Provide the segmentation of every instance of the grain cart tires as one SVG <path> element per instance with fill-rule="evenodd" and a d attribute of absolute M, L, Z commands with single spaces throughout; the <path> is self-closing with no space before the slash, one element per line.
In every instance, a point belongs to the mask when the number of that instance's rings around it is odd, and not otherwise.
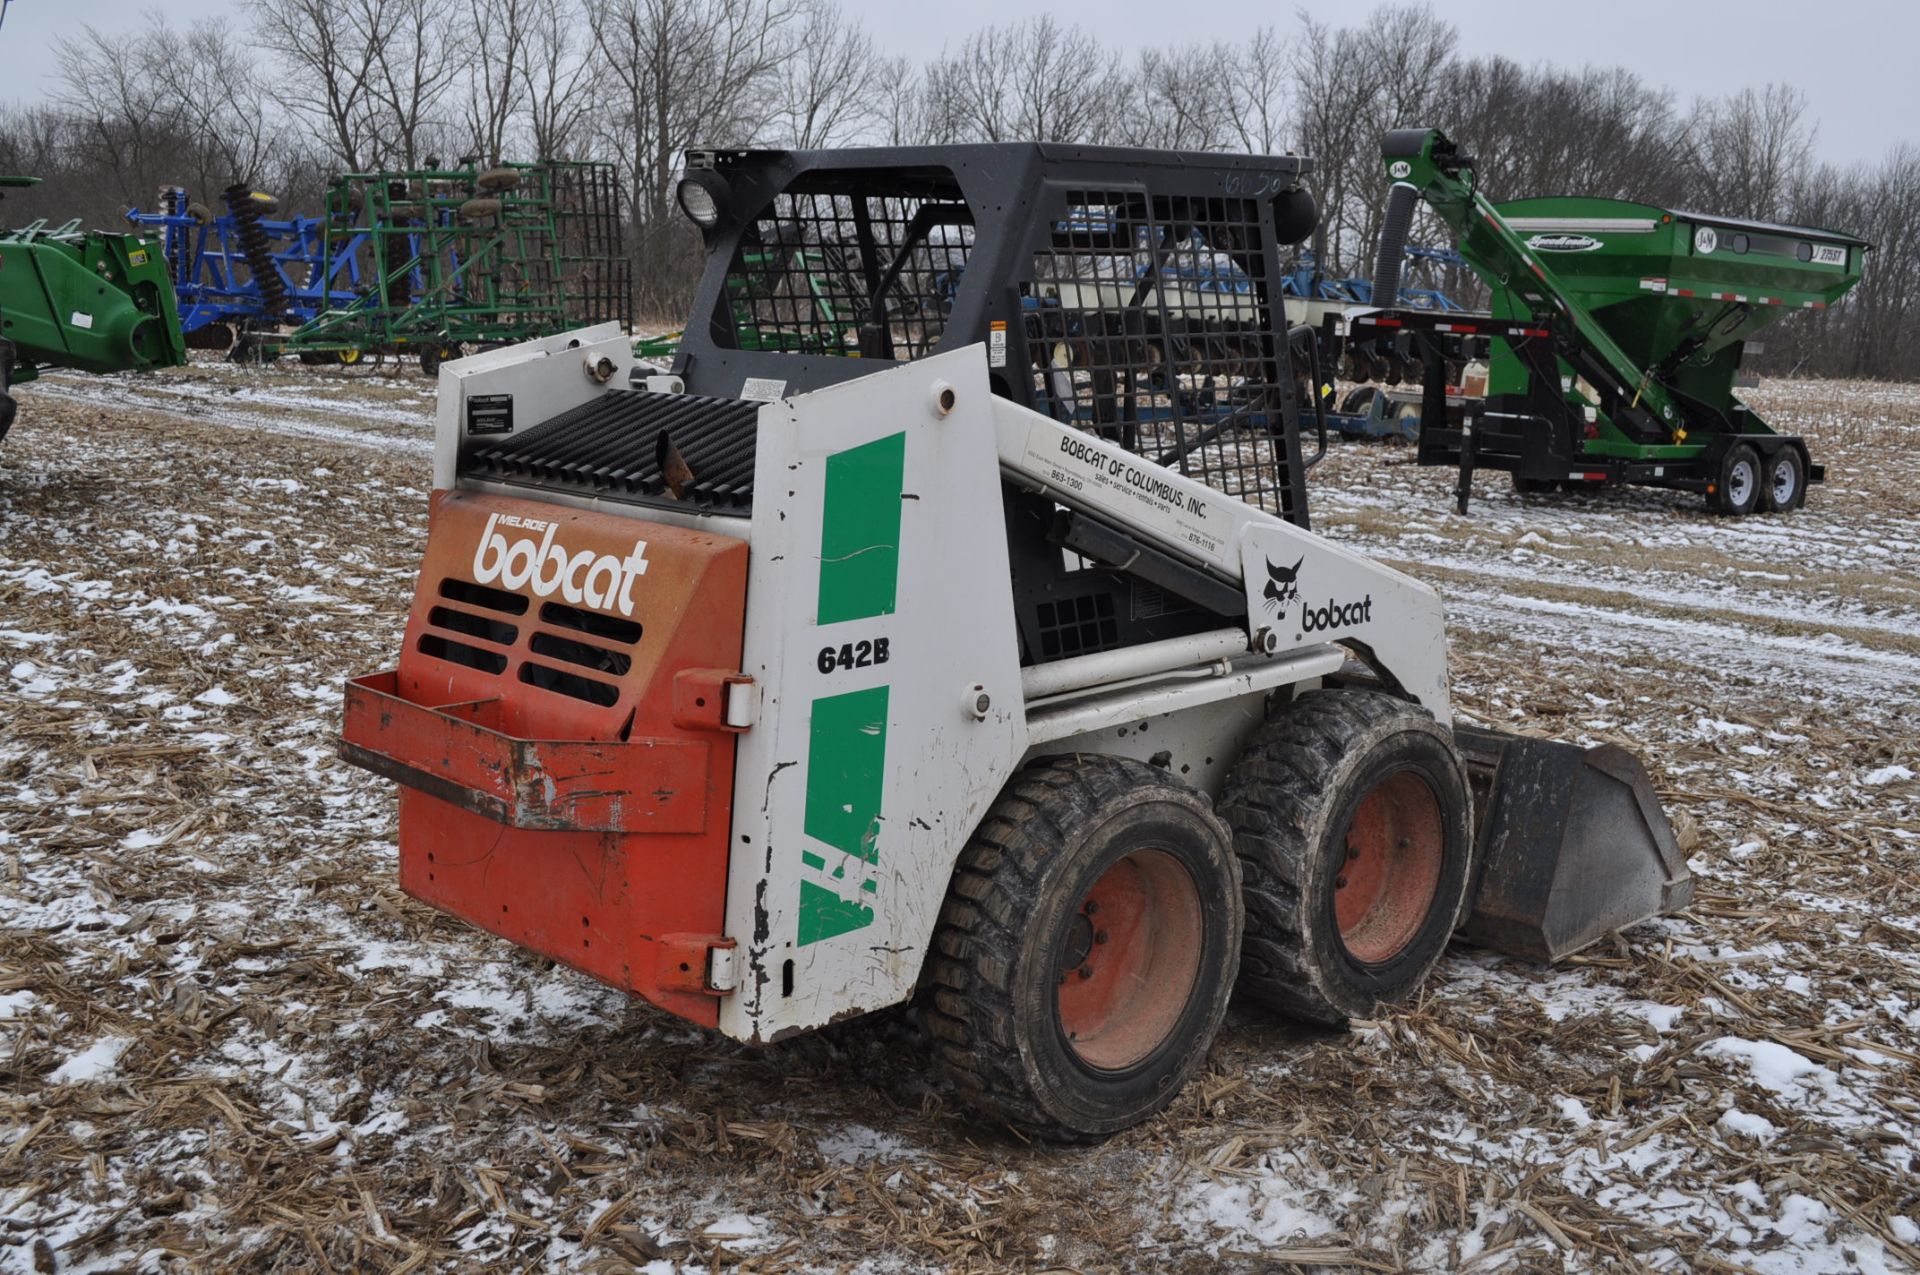
<path fill-rule="evenodd" d="M 1449 733 L 1420 708 L 1379 692 L 1346 689 L 1310 691 L 1256 733 L 1225 781 L 1219 811 L 1233 829 L 1243 877 L 1247 924 L 1238 988 L 1250 997 L 1290 1017 L 1335 1026 L 1414 993 L 1438 960 L 1462 913 L 1471 875 L 1473 828 L 1466 769 Z"/>
<path fill-rule="evenodd" d="M 1791 512 L 1804 503 L 1806 483 L 1805 463 L 1797 447 L 1787 444 L 1779 447 L 1772 457 L 1764 462 L 1765 476 L 1761 484 L 1761 508 L 1767 512 Z"/>
<path fill-rule="evenodd" d="M 1037 761 L 1014 777 L 961 853 L 934 939 L 925 1019 L 941 1068 L 971 1103 L 1039 1136 L 1060 1141 L 1094 1141 L 1144 1120 L 1170 1103 L 1203 1060 L 1221 1022 L 1235 976 L 1241 935 L 1240 882 L 1230 834 L 1205 795 L 1136 760 L 1086 754 Z"/>
<path fill-rule="evenodd" d="M 1742 443 L 1730 447 L 1721 458 L 1714 484 L 1710 490 L 1710 500 L 1714 511 L 1731 516 L 1741 516 L 1753 513 L 1759 506 L 1765 475 L 1759 456 L 1752 446 Z"/>

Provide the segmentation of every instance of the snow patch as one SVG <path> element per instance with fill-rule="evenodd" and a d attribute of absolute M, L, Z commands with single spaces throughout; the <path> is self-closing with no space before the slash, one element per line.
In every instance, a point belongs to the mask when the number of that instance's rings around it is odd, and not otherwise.
<path fill-rule="evenodd" d="M 129 1039 L 121 1037 L 103 1037 L 82 1050 L 70 1056 L 47 1077 L 49 1084 L 90 1083 L 104 1079 L 113 1073 L 121 1056 L 131 1043 Z"/>

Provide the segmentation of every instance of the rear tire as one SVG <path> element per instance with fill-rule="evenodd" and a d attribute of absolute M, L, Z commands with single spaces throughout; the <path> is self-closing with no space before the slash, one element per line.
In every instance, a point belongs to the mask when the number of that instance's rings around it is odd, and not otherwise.
<path fill-rule="evenodd" d="M 1766 512 L 1787 513 L 1799 508 L 1804 502 L 1806 490 L 1806 467 L 1797 447 L 1785 443 L 1764 464 L 1765 471 L 1761 487 L 1761 508 Z"/>
<path fill-rule="evenodd" d="M 1308 692 L 1256 733 L 1225 782 L 1219 811 L 1233 829 L 1244 884 L 1247 918 L 1239 991 L 1289 1017 L 1335 1026 L 1412 995 L 1436 964 L 1458 922 L 1471 878 L 1472 838 L 1471 802 L 1464 766 L 1450 735 L 1424 711 L 1381 692 L 1345 689 Z"/>
<path fill-rule="evenodd" d="M 1742 516 L 1753 513 L 1759 506 L 1764 478 L 1762 465 L 1758 454 L 1750 444 L 1741 443 L 1730 447 L 1721 459 L 1710 501 L 1714 511 L 1731 516 Z"/>
<path fill-rule="evenodd" d="M 926 1020 L 939 1065 L 969 1102 L 1043 1138 L 1091 1142 L 1140 1122 L 1169 1104 L 1203 1060 L 1222 1020 L 1233 983 L 1241 939 L 1240 882 L 1230 836 L 1205 795 L 1136 760 L 1086 754 L 1038 761 L 1015 776 L 961 853 L 935 937 Z"/>

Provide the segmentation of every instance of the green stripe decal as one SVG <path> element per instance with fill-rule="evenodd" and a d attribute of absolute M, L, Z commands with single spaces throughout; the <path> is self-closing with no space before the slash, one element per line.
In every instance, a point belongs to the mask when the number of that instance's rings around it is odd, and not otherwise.
<path fill-rule="evenodd" d="M 812 704 L 804 818 L 805 835 L 840 854 L 823 857 L 816 848 L 802 851 L 802 860 L 808 874 L 801 881 L 797 941 L 802 946 L 865 927 L 875 919 L 873 909 L 858 900 L 878 890 L 868 869 L 878 862 L 881 800 L 884 783 L 889 687 L 882 686 L 814 700 Z"/>
<path fill-rule="evenodd" d="M 822 625 L 893 614 L 896 599 L 906 434 L 902 432 L 828 456 L 826 463 L 817 622 Z"/>

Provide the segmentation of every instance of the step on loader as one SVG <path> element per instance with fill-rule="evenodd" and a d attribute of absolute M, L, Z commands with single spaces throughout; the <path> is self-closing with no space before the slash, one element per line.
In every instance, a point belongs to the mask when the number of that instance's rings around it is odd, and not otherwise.
<path fill-rule="evenodd" d="M 944 1073 L 982 1110 L 1047 1138 L 1098 1139 L 1162 1109 L 1203 1061 L 1232 991 L 1283 1013 L 1334 1025 L 1415 993 L 1457 929 L 1503 950 L 1547 960 L 1689 900 L 1691 879 L 1644 773 L 1632 756 L 1454 725 L 1440 603 L 1433 589 L 1309 530 L 1298 379 L 1314 376 L 1311 331 L 1284 327 L 1278 283 L 1286 249 L 1312 230 L 1304 160 L 1018 144 L 917 149 L 691 154 L 679 202 L 706 234 L 708 265 L 672 367 L 647 368 L 612 324 L 464 358 L 442 367 L 429 542 L 397 666 L 348 684 L 343 755 L 400 783 L 400 879 L 415 897 L 736 1040 L 765 1043 L 915 999 Z"/>

